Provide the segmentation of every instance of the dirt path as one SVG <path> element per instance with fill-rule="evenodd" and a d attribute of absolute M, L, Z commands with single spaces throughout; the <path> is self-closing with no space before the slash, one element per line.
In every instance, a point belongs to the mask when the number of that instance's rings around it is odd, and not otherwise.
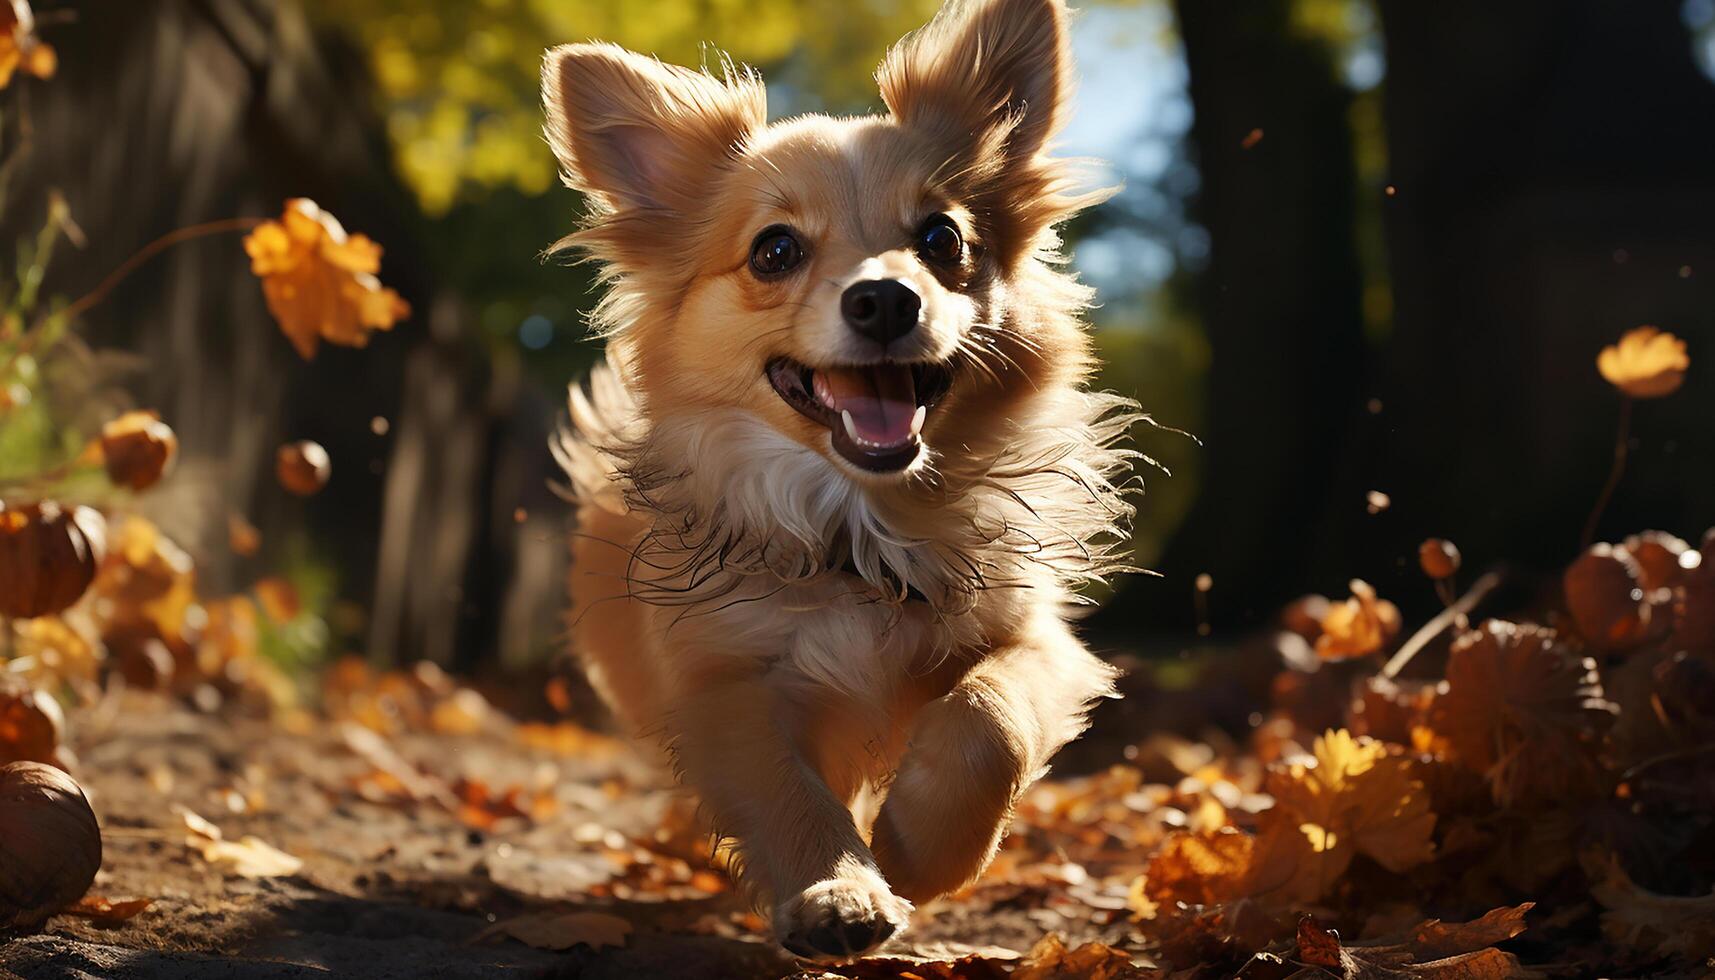
<path fill-rule="evenodd" d="M 469 734 L 379 737 L 350 725 L 320 724 L 296 733 L 262 722 L 229 721 L 154 699 L 106 703 L 71 718 L 75 768 L 105 828 L 105 863 L 92 892 L 112 897 L 151 897 L 154 905 L 131 920 L 108 925 L 60 916 L 39 933 L 0 945 L 0 968 L 25 978 L 261 978 L 782 977 L 803 967 L 767 940 L 765 930 L 700 858 L 683 799 L 633 753 L 605 739 L 541 733 L 529 746 L 512 726 Z M 909 940 L 889 952 L 948 960 L 986 946 L 998 958 L 1026 949 L 1047 930 L 1092 937 L 1104 931 L 1081 903 L 1045 904 L 1018 885 L 924 909 Z M 505 936 L 483 937 L 491 925 L 541 910 L 613 914 L 631 925 L 621 947 L 539 950 Z M 186 826 L 185 810 L 218 825 L 226 842 L 254 838 L 303 860 L 292 875 L 250 878 L 204 857 Z"/>

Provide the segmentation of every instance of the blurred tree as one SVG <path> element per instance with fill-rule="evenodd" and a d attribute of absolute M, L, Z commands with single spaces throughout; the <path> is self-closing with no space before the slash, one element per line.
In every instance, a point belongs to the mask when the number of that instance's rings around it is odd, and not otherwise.
<path fill-rule="evenodd" d="M 1211 357 L 1203 436 L 1207 447 L 1199 499 L 1158 565 L 1167 580 L 1141 592 L 1152 623 L 1185 623 L 1193 614 L 1193 581 L 1200 572 L 1212 575 L 1214 618 L 1227 623 L 1252 620 L 1304 580 L 1314 554 L 1338 549 L 1326 536 L 1321 518 L 1335 504 L 1332 486 L 1352 419 L 1361 404 L 1364 347 L 1360 271 L 1353 232 L 1355 177 L 1348 113 L 1351 102 L 1327 40 L 1297 22 L 1293 0 L 1269 0 L 1234 10 L 1193 0 L 1176 3 L 1196 114 L 1191 136 L 1203 187 L 1193 212 L 1210 235 L 1210 260 L 1198 286 Z"/>
<path fill-rule="evenodd" d="M 1551 569 L 1568 559 L 1609 464 L 1618 401 L 1594 367 L 1597 352 L 1632 327 L 1653 323 L 1688 340 L 1692 365 L 1683 392 L 1639 407 L 1630 466 L 1601 528 L 1605 539 L 1652 525 L 1694 536 L 1715 521 L 1715 410 L 1715 235 L 1715 85 L 1698 69 L 1699 42 L 1686 24 L 1696 5 L 1670 0 L 1535 0 L 1510 5 L 1461 0 L 1428 8 L 1411 0 L 1382 0 L 1387 49 L 1387 137 L 1395 196 L 1388 198 L 1388 240 L 1398 316 L 1378 381 L 1388 432 L 1367 464 L 1395 498 L 1396 518 L 1412 522 L 1389 543 L 1404 549 L 1429 532 L 1453 537 L 1474 568 L 1502 558 Z"/>
<path fill-rule="evenodd" d="M 774 112 L 820 108 L 851 109 L 880 102 L 870 77 L 882 51 L 899 36 L 923 23 L 939 4 L 934 0 L 876 0 L 857 15 L 841 0 L 680 0 L 640 3 L 593 0 L 309 0 L 311 11 L 324 23 L 346 30 L 366 50 L 401 172 L 430 214 L 442 214 L 470 189 L 512 186 L 536 195 L 553 186 L 556 166 L 542 145 L 538 90 L 541 54 L 547 45 L 596 39 L 609 41 L 683 65 L 711 64 L 718 49 L 728 52 L 735 60 L 767 69 Z"/>

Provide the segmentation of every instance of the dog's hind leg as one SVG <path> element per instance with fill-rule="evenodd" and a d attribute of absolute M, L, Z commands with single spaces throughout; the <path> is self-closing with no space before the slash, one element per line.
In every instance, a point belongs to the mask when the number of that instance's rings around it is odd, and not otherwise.
<path fill-rule="evenodd" d="M 909 745 L 877 819 L 872 840 L 873 853 L 895 893 L 917 903 L 954 890 L 975 878 L 992 859 L 1014 805 L 1026 787 L 1045 771 L 1050 756 L 1084 729 L 1087 710 L 1095 699 L 1112 694 L 1115 669 L 1089 653 L 1062 622 L 1045 618 L 1025 635 L 981 660 L 948 694 L 926 705 L 913 721 Z"/>

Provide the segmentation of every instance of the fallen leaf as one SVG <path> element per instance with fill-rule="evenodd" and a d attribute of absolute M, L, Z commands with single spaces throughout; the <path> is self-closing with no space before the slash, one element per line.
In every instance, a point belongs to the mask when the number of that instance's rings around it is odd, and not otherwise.
<path fill-rule="evenodd" d="M 206 840 L 195 846 L 204 859 L 212 864 L 228 865 L 231 872 L 246 878 L 262 878 L 289 877 L 301 870 L 303 863 L 301 859 L 279 849 L 256 837 L 248 835 L 236 841 Z"/>
<path fill-rule="evenodd" d="M 1446 671 L 1448 689 L 1432 705 L 1431 728 L 1450 743 L 1460 762 L 1485 776 L 1496 802 L 1506 807 L 1521 803 L 1549 803 L 1595 792 L 1600 782 L 1594 753 L 1600 732 L 1615 710 L 1605 699 L 1593 660 L 1578 655 L 1549 628 L 1491 620 L 1459 637 L 1453 644 Z"/>
<path fill-rule="evenodd" d="M 106 923 L 122 922 L 131 919 L 151 906 L 155 900 L 150 897 L 115 901 L 98 895 L 87 895 L 83 898 L 62 910 L 59 914 L 79 917 Z"/>
<path fill-rule="evenodd" d="M 1543 974 L 1522 967 L 1515 955 L 1488 945 L 1523 932 L 1522 917 L 1528 906 L 1497 909 L 1475 922 L 1445 926 L 1435 919 L 1422 924 L 1423 936 L 1399 943 L 1370 942 L 1343 944 L 1336 932 L 1325 928 L 1308 915 L 1300 921 L 1297 939 L 1297 960 L 1323 969 L 1343 980 L 1506 980 L 1539 977 Z"/>
<path fill-rule="evenodd" d="M 1037 942 L 1019 961 L 1015 970 L 1010 974 L 1011 980 L 1143 980 L 1160 976 L 1160 970 L 1135 965 L 1129 954 L 1098 942 L 1091 942 L 1069 949 L 1057 935 L 1050 933 Z"/>
<path fill-rule="evenodd" d="M 1604 909 L 1601 918 L 1603 932 L 1610 940 L 1660 956 L 1677 956 L 1696 961 L 1705 961 L 1715 956 L 1715 892 L 1697 896 L 1675 896 L 1658 894 L 1637 886 L 1615 858 L 1609 857 L 1594 870 L 1599 882 L 1590 891 Z"/>
<path fill-rule="evenodd" d="M 497 936 L 510 937 L 538 949 L 567 950 L 582 944 L 597 950 L 607 947 L 624 947 L 633 928 L 628 920 L 610 914 L 593 912 L 536 912 L 498 922 L 479 933 L 472 941 L 482 941 Z"/>
<path fill-rule="evenodd" d="M 1413 775 L 1410 759 L 1390 754 L 1385 744 L 1341 730 L 1328 732 L 1314 741 L 1311 760 L 1278 764 L 1271 768 L 1266 788 L 1277 804 L 1262 815 L 1254 865 L 1246 890 L 1252 895 L 1282 904 L 1314 903 L 1324 896 L 1357 854 L 1365 854 L 1390 871 L 1401 872 L 1428 861 L 1433 855 L 1432 833 L 1437 818 L 1430 808 L 1428 792 Z"/>
<path fill-rule="evenodd" d="M 1195 833 L 1179 832 L 1169 835 L 1151 862 L 1142 880 L 1141 893 L 1152 903 L 1199 905 L 1213 905 L 1243 896 L 1254 855 L 1255 837 L 1229 828 Z"/>

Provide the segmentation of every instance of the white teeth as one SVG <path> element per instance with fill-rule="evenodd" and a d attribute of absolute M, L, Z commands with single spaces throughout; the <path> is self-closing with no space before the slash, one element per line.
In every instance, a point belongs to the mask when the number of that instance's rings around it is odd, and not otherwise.
<path fill-rule="evenodd" d="M 853 442 L 862 443 L 866 442 L 858 435 L 851 413 L 847 410 L 841 410 L 841 416 L 846 434 Z"/>
<path fill-rule="evenodd" d="M 926 406 L 919 405 L 916 409 L 911 423 L 910 434 L 914 437 L 919 435 L 926 418 L 927 409 Z"/>

